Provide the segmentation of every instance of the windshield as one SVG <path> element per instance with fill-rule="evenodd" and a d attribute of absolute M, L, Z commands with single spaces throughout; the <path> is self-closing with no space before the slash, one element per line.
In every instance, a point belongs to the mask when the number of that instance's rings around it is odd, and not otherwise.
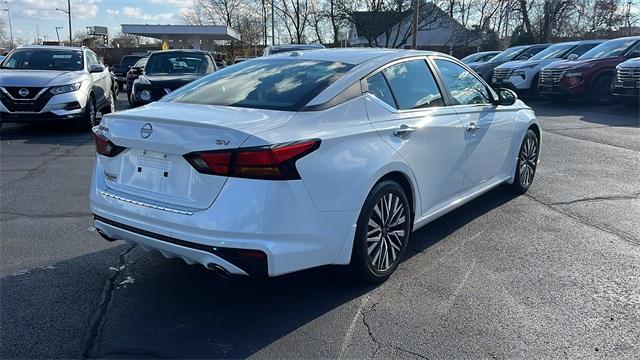
<path fill-rule="evenodd" d="M 211 59 L 203 53 L 197 53 L 191 52 L 187 53 L 173 52 L 163 52 L 151 55 L 148 60 L 145 69 L 145 74 L 150 75 L 187 74 L 206 74 L 215 71 L 214 65 Z"/>
<path fill-rule="evenodd" d="M 523 47 L 512 47 L 514 48 L 509 48 L 497 55 L 493 58 L 492 57 L 491 62 L 508 61 L 510 61 L 516 58 L 525 48 Z"/>
<path fill-rule="evenodd" d="M 4 60 L 1 67 L 7 69 L 44 70 L 73 71 L 78 71 L 84 69 L 82 50 L 70 50 L 62 49 L 58 50 L 44 49 L 18 49 L 9 54 Z"/>
<path fill-rule="evenodd" d="M 613 57 L 622 56 L 625 51 L 632 45 L 636 42 L 636 39 L 620 39 L 618 40 L 614 40 L 608 41 L 597 46 L 593 48 L 585 53 L 579 58 L 580 60 L 587 59 L 592 59 L 608 57 Z"/>
<path fill-rule="evenodd" d="M 137 60 L 140 59 L 139 57 L 135 56 L 124 56 L 121 61 L 121 65 L 130 66 L 136 63 Z"/>
<path fill-rule="evenodd" d="M 266 58 L 262 59 L 244 62 L 226 68 L 192 83 L 169 95 L 165 100 L 183 103 L 203 104 L 291 111 L 297 111 L 328 86 L 351 69 L 353 65 L 346 64 L 339 62 Z"/>
<path fill-rule="evenodd" d="M 549 47 L 543 50 L 530 58 L 529 60 L 539 60 L 548 59 L 561 58 L 570 50 L 572 49 L 577 45 L 573 44 L 557 44 Z"/>

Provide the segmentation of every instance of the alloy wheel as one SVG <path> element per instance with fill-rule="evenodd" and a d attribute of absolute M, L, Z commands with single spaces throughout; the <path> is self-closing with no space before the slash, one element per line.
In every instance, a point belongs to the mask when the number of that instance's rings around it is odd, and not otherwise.
<path fill-rule="evenodd" d="M 522 186 L 527 187 L 531 184 L 534 176 L 537 163 L 538 153 L 538 148 L 536 139 L 532 137 L 527 137 L 523 145 L 519 155 L 519 175 Z"/>
<path fill-rule="evenodd" d="M 375 206 L 370 216 L 367 229 L 366 243 L 369 262 L 372 268 L 378 272 L 383 272 L 389 269 L 398 261 L 406 238 L 405 229 L 406 218 L 405 207 L 399 196 L 393 193 L 388 193 L 381 197 Z"/>

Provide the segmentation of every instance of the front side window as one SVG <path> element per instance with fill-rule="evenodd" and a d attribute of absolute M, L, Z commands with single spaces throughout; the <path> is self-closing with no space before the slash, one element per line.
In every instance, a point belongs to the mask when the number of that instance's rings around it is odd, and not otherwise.
<path fill-rule="evenodd" d="M 95 53 L 87 51 L 89 52 L 86 53 L 87 57 L 87 62 L 89 66 L 98 64 L 97 55 L 96 57 Z"/>
<path fill-rule="evenodd" d="M 304 60 L 285 58 L 267 58 L 247 61 L 223 69 L 189 84 L 167 96 L 164 100 L 186 103 L 254 108 L 293 111 L 299 110 L 336 80 L 341 77 L 351 69 L 354 65 L 331 61 Z M 146 66 L 147 74 L 152 63 L 151 57 Z"/>
<path fill-rule="evenodd" d="M 509 48 L 500 53 L 490 60 L 493 62 L 504 62 L 513 60 L 522 53 L 524 47 L 520 46 L 519 47 L 515 47 Z"/>
<path fill-rule="evenodd" d="M 532 61 L 536 60 L 551 59 L 560 58 L 564 57 L 565 53 L 576 46 L 572 44 L 556 44 L 547 48 L 528 59 Z"/>
<path fill-rule="evenodd" d="M 484 84 L 468 71 L 459 65 L 447 60 L 437 59 L 435 61 L 442 76 L 445 86 L 449 89 L 455 105 L 486 104 L 490 103 L 490 97 L 489 92 Z"/>
<path fill-rule="evenodd" d="M 403 110 L 421 108 L 434 107 L 443 105 L 442 96 L 432 74 L 424 60 L 412 60 L 387 67 L 382 72 L 395 96 L 399 109 Z"/>
<path fill-rule="evenodd" d="M 531 58 L 546 48 L 544 47 L 530 47 L 517 57 L 516 60 L 527 60 Z"/>
<path fill-rule="evenodd" d="M 367 85 L 369 93 L 393 107 L 396 108 L 396 105 L 392 94 L 387 82 L 381 72 L 367 78 Z"/>
<path fill-rule="evenodd" d="M 210 57 L 203 53 L 160 52 L 150 56 L 145 67 L 145 71 L 147 75 L 189 74 L 205 74 L 213 72 L 215 69 L 214 65 Z"/>
<path fill-rule="evenodd" d="M 25 49 L 18 49 L 9 54 L 2 63 L 2 68 L 13 69 L 38 70 L 76 71 L 83 70 L 84 66 L 83 58 L 83 54 L 81 50 Z"/>

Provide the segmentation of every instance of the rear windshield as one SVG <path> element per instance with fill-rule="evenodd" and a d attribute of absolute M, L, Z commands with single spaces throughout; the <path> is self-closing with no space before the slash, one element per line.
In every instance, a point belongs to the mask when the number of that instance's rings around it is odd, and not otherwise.
<path fill-rule="evenodd" d="M 325 61 L 263 58 L 265 59 L 247 61 L 226 68 L 188 85 L 166 97 L 165 100 L 186 103 L 254 108 L 291 111 L 297 111 L 332 83 L 351 69 L 353 65 L 337 62 Z"/>
<path fill-rule="evenodd" d="M 4 59 L 1 67 L 9 69 L 42 70 L 75 71 L 84 70 L 82 50 L 61 50 L 39 49 L 19 49 L 14 51 Z"/>
<path fill-rule="evenodd" d="M 150 56 L 145 67 L 145 73 L 149 75 L 187 74 L 206 74 L 215 71 L 215 67 L 210 57 L 203 53 L 160 52 Z"/>
<path fill-rule="evenodd" d="M 131 66 L 137 62 L 140 58 L 141 57 L 133 56 L 124 56 L 121 61 L 121 65 L 130 66 Z"/>
<path fill-rule="evenodd" d="M 638 40 L 634 39 L 621 39 L 617 40 L 611 40 L 603 43 L 593 48 L 582 55 L 579 59 L 590 59 L 622 56 L 627 49 L 634 44 Z"/>

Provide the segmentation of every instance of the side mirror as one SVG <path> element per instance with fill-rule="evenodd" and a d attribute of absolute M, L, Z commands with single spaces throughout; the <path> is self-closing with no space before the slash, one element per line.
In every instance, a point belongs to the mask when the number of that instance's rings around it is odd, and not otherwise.
<path fill-rule="evenodd" d="M 579 56 L 577 54 L 573 53 L 571 54 L 566 58 L 569 60 L 575 60 L 579 58 Z"/>
<path fill-rule="evenodd" d="M 130 70 L 132 73 L 138 75 L 142 73 L 142 68 L 138 67 L 131 67 Z"/>
<path fill-rule="evenodd" d="M 105 69 L 105 67 L 101 64 L 92 64 L 91 66 L 90 64 L 89 71 L 91 73 L 99 73 L 104 71 Z"/>
<path fill-rule="evenodd" d="M 501 88 L 497 90 L 498 98 L 494 103 L 496 105 L 506 106 L 510 106 L 514 104 L 516 102 L 517 98 L 517 94 L 513 91 L 509 89 L 503 88 Z"/>

